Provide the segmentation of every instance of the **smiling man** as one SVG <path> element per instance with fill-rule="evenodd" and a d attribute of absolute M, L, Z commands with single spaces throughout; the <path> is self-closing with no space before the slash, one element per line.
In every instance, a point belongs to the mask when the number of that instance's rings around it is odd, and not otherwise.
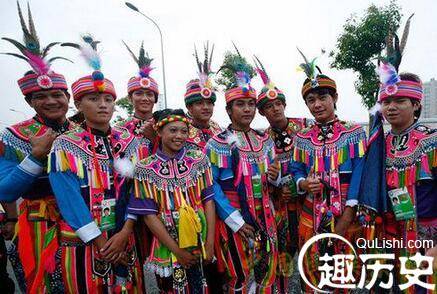
<path fill-rule="evenodd" d="M 358 194 L 364 161 L 364 155 L 366 143 L 366 135 L 361 126 L 339 120 L 335 113 L 338 96 L 335 81 L 320 72 L 313 64 L 301 64 L 307 76 L 302 88 L 302 95 L 308 108 L 315 119 L 315 124 L 298 132 L 294 138 L 293 160 L 290 165 L 291 172 L 297 184 L 297 191 L 302 194 L 307 193 L 304 201 L 299 224 L 299 248 L 303 246 L 305 242 L 315 234 L 331 232 L 344 236 L 349 240 L 353 240 L 361 235 L 361 229 L 356 220 L 356 206 L 358 202 Z M 316 286 L 319 277 L 317 269 L 319 264 L 315 261 L 326 252 L 341 252 L 341 248 L 335 242 L 326 244 L 319 244 L 318 249 L 313 246 L 304 263 L 305 276 Z"/>
<path fill-rule="evenodd" d="M 203 62 L 199 61 L 197 53 L 197 50 L 195 50 L 196 61 L 198 68 L 199 79 L 190 80 L 186 86 L 186 91 L 184 99 L 191 121 L 189 129 L 189 137 L 187 140 L 187 147 L 203 151 L 209 139 L 222 131 L 222 130 L 218 124 L 211 120 L 213 114 L 214 106 L 216 99 L 216 94 L 214 90 L 210 76 L 211 74 L 211 63 L 214 46 L 213 47 L 210 54 L 208 43 L 205 47 L 205 58 Z"/>
<path fill-rule="evenodd" d="M 3 233 L 9 240 L 14 234 L 14 227 L 18 220 L 18 259 L 16 254 L 11 254 L 11 262 L 14 268 L 20 288 L 24 292 L 33 292 L 37 289 L 42 289 L 47 292 L 57 293 L 63 291 L 63 287 L 58 270 L 52 270 L 48 271 L 44 264 L 56 264 L 55 255 L 58 246 L 56 235 L 58 229 L 56 225 L 60 216 L 55 202 L 54 195 L 47 176 L 47 156 L 54 140 L 57 136 L 70 128 L 70 124 L 66 118 L 69 99 L 68 86 L 63 75 L 53 72 L 47 54 L 50 48 L 59 43 L 52 43 L 44 48 L 40 45 L 29 7 L 29 29 L 25 23 L 18 3 L 19 16 L 25 38 L 23 44 L 8 38 L 2 38 L 16 46 L 22 54 L 9 53 L 28 62 L 32 69 L 17 81 L 26 101 L 36 113 L 34 117 L 6 128 L 0 135 L 0 201 L 13 202 L 8 207 L 8 213 L 6 223 L 2 229 Z M 15 202 L 19 197 L 23 199 L 17 216 Z"/>
<path fill-rule="evenodd" d="M 127 85 L 128 97 L 133 106 L 134 114 L 125 120 L 118 123 L 117 125 L 128 129 L 140 142 L 144 147 L 145 154 L 140 154 L 140 159 L 146 158 L 151 152 L 153 147 L 152 144 L 155 134 L 153 128 L 153 107 L 158 102 L 159 90 L 156 80 L 149 75 L 153 68 L 151 66 L 152 59 L 145 52 L 143 44 L 141 45 L 138 57 L 131 50 L 126 43 L 124 43 L 131 56 L 138 65 L 139 70 L 138 75 L 130 78 Z"/>
<path fill-rule="evenodd" d="M 276 184 L 280 181 L 278 164 L 275 160 L 274 144 L 268 134 L 251 129 L 251 125 L 256 112 L 256 92 L 250 85 L 251 74 L 249 66 L 239 53 L 226 61 L 222 68 L 228 68 L 235 75 L 225 94 L 227 112 L 231 120 L 231 124 L 226 130 L 210 139 L 207 144 L 206 150 L 211 162 L 214 181 L 214 189 L 217 212 L 220 218 L 217 225 L 217 251 L 220 264 L 226 269 L 226 283 L 228 293 L 246 293 L 255 289 L 262 293 L 271 293 L 276 276 L 278 258 L 277 251 L 277 236 L 273 208 L 271 204 L 269 189 L 270 183 Z"/>
<path fill-rule="evenodd" d="M 139 151 L 142 147 L 134 136 L 126 128 L 109 126 L 114 111 L 116 95 L 113 84 L 100 70 L 100 58 L 96 53 L 98 41 L 94 41 L 91 36 L 84 36 L 82 45 L 72 45 L 89 54 L 82 54 L 93 67 L 93 73 L 77 80 L 71 87 L 76 108 L 83 114 L 85 120 L 82 124 L 58 137 L 54 142 L 49 158 L 49 176 L 63 220 L 60 224 L 60 234 L 61 268 L 66 293 L 104 293 L 113 291 L 121 293 L 130 288 L 134 291 L 142 292 L 142 272 L 137 257 L 132 229 L 135 217 L 126 215 L 130 181 L 126 178 L 130 173 L 131 161 L 137 161 Z M 104 215 L 109 209 L 110 215 Z"/>
<path fill-rule="evenodd" d="M 278 242 L 279 260 L 277 274 L 276 289 L 280 292 L 288 292 L 289 279 L 292 275 L 294 270 L 294 257 L 298 248 L 298 221 L 301 208 L 301 199 L 298 194 L 296 189 L 296 185 L 289 171 L 289 164 L 293 154 L 293 139 L 297 132 L 306 127 L 309 120 L 305 118 L 289 118 L 285 117 L 286 98 L 283 92 L 272 82 L 260 60 L 255 56 L 257 64 L 256 69 L 264 84 L 258 96 L 256 104 L 260 114 L 268 120 L 270 126 L 266 131 L 275 143 L 275 148 L 276 156 L 280 164 L 280 171 L 282 176 L 281 187 L 271 187 L 271 192 L 275 210 L 275 217 L 278 233 Z"/>
<path fill-rule="evenodd" d="M 418 122 L 421 113 L 423 94 L 423 88 L 421 80 L 417 75 L 410 73 L 402 73 L 398 75 L 395 67 L 388 63 L 379 66 L 381 73 L 390 72 L 390 80 L 385 80 L 382 74 L 378 101 L 381 105 L 382 115 L 390 123 L 391 129 L 386 135 L 385 139 L 386 149 L 386 176 L 388 195 L 389 211 L 384 218 L 385 238 L 390 239 L 399 239 L 405 242 L 414 242 L 418 240 L 432 240 L 436 245 L 437 241 L 437 168 L 436 154 L 437 144 L 437 131 Z M 396 258 L 412 256 L 417 252 L 425 253 L 426 248 L 412 247 L 408 249 L 400 248 L 395 249 Z M 399 264 L 395 264 L 395 285 L 407 282 L 404 275 L 400 274 Z M 417 285 L 408 289 L 409 293 L 426 293 L 426 289 Z M 435 284 L 437 280 L 435 273 L 433 277 L 428 277 L 428 284 Z"/>

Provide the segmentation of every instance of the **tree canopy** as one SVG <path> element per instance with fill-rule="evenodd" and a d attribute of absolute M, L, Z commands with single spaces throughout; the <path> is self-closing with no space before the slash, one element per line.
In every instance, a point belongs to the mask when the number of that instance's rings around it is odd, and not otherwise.
<path fill-rule="evenodd" d="M 338 38 L 336 48 L 329 54 L 333 59 L 331 66 L 337 69 L 350 69 L 358 74 L 358 78 L 355 82 L 355 89 L 362 98 L 362 103 L 369 109 L 376 103 L 377 99 L 379 81 L 375 71 L 376 67 L 376 60 L 385 48 L 385 39 L 389 32 L 396 32 L 399 27 L 401 18 L 401 10 L 396 1 L 392 1 L 387 6 L 378 7 L 372 4 L 365 12 L 363 16 L 359 17 L 355 14 L 348 19 L 343 27 L 343 31 Z"/>

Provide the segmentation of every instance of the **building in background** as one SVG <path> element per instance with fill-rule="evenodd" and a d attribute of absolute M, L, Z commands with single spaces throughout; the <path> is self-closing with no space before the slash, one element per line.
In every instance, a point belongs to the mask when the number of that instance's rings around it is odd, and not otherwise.
<path fill-rule="evenodd" d="M 437 118 L 437 81 L 433 78 L 429 81 L 424 83 L 424 99 L 422 103 L 423 107 L 421 117 L 422 118 L 426 119 L 427 118 Z"/>

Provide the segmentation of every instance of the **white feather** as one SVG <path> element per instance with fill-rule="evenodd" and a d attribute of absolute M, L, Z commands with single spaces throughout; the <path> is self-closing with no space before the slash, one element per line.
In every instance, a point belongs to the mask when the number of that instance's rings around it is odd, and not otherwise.
<path fill-rule="evenodd" d="M 121 176 L 129 178 L 133 178 L 134 174 L 134 165 L 129 159 L 125 158 L 117 158 L 114 162 L 114 168 Z"/>
<path fill-rule="evenodd" d="M 376 115 L 377 112 L 381 112 L 381 105 L 378 101 L 370 110 L 369 108 L 369 114 L 374 115 L 372 116 Z"/>

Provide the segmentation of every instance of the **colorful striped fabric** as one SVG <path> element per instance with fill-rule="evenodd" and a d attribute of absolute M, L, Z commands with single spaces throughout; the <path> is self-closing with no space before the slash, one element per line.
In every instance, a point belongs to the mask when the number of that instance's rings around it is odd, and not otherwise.
<path fill-rule="evenodd" d="M 130 94 L 135 90 L 144 89 L 148 89 L 154 92 L 157 96 L 159 95 L 159 91 L 157 82 L 151 77 L 133 77 L 129 79 L 127 87 L 129 95 Z"/>
<path fill-rule="evenodd" d="M 206 87 L 202 87 L 200 84 L 200 80 L 198 79 L 193 79 L 188 82 L 186 86 L 186 92 L 184 96 L 185 104 L 189 105 L 195 102 L 200 101 L 203 99 L 211 99 L 213 103 L 216 101 L 216 95 L 212 88 Z"/>
<path fill-rule="evenodd" d="M 60 74 L 54 73 L 49 73 L 45 75 L 39 75 L 34 73 L 26 75 L 18 80 L 17 82 L 23 94 L 23 95 L 27 95 L 33 92 L 54 89 L 59 89 L 68 90 L 67 83 L 64 76 Z"/>
<path fill-rule="evenodd" d="M 398 84 L 394 85 L 383 85 L 381 84 L 379 92 L 379 96 L 378 101 L 381 102 L 390 97 L 405 97 L 421 101 L 423 97 L 423 88 L 422 83 L 418 82 L 401 80 Z"/>
<path fill-rule="evenodd" d="M 80 78 L 72 84 L 72 91 L 74 100 L 80 100 L 84 95 L 92 93 L 106 93 L 111 94 L 114 98 L 115 99 L 116 98 L 116 94 L 115 89 L 113 83 L 109 80 L 105 78 L 103 81 L 104 83 L 104 90 L 100 91 L 95 85 L 94 81 L 91 75 Z"/>
<path fill-rule="evenodd" d="M 238 99 L 251 98 L 256 99 L 257 97 L 256 90 L 251 87 L 248 89 L 244 89 L 241 87 L 235 87 L 226 91 L 225 96 L 226 103 L 228 103 L 234 100 Z"/>
<path fill-rule="evenodd" d="M 307 79 L 307 82 L 303 85 L 302 90 L 302 96 L 305 97 L 308 93 L 311 90 L 317 88 L 328 88 L 337 91 L 335 81 L 326 76 L 318 76 L 315 81 L 314 81 Z"/>

